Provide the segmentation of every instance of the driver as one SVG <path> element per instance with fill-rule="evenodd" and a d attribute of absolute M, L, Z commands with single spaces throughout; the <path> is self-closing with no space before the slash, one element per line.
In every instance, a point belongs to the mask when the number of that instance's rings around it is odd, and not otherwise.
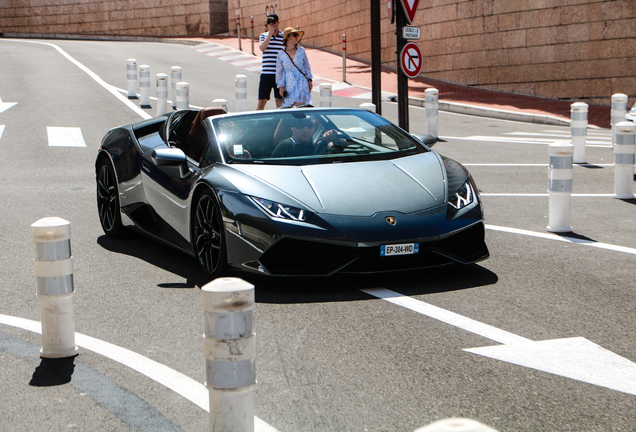
<path fill-rule="evenodd" d="M 288 157 L 314 155 L 315 153 L 315 148 L 313 144 L 313 136 L 317 125 L 317 121 L 313 116 L 309 116 L 301 119 L 295 119 L 291 126 L 292 135 L 291 137 L 280 142 L 272 154 L 272 157 Z"/>
<path fill-rule="evenodd" d="M 335 129 L 325 132 L 315 146 L 314 143 L 314 134 L 319 125 L 318 120 L 312 116 L 301 119 L 295 119 L 291 126 L 292 136 L 285 140 L 281 141 L 272 154 L 272 157 L 285 157 L 304 156 L 327 153 L 332 147 L 343 139 Z"/>

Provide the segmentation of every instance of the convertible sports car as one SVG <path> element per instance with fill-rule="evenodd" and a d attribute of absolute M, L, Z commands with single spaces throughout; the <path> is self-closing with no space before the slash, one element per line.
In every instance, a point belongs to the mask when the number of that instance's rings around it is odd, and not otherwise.
<path fill-rule="evenodd" d="M 219 108 L 183 110 L 109 130 L 103 139 L 96 160 L 97 199 L 99 218 L 106 236 L 120 237 L 130 226 L 197 258 L 204 271 L 215 278 L 230 268 L 274 276 L 326 276 L 338 273 L 368 273 L 436 267 L 454 263 L 473 264 L 490 256 L 484 240 L 483 208 L 476 185 L 464 166 L 435 152 L 422 142 L 435 143 L 435 139 L 412 136 L 380 116 L 364 110 L 336 108 L 298 108 L 227 114 Z"/>

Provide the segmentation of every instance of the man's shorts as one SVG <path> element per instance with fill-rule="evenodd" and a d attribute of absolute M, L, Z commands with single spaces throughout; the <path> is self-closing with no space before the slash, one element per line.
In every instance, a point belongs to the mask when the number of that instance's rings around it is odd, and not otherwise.
<path fill-rule="evenodd" d="M 261 74 L 260 77 L 258 95 L 259 100 L 265 99 L 269 100 L 272 88 L 274 89 L 274 96 L 278 99 L 282 99 L 278 89 L 276 85 L 276 74 Z"/>

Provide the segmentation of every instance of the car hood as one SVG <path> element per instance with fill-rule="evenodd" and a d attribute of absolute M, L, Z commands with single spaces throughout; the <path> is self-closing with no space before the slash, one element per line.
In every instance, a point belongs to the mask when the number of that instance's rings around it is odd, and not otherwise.
<path fill-rule="evenodd" d="M 431 151 L 427 153 L 385 161 L 352 162 L 303 166 L 259 165 L 234 165 L 233 167 L 275 188 L 303 204 L 316 213 L 353 216 L 369 216 L 384 211 L 395 211 L 403 213 L 411 213 L 442 205 L 446 200 L 445 175 L 443 164 L 437 154 Z M 267 200 L 275 197 L 258 196 Z M 290 201 L 283 204 L 294 205 Z"/>

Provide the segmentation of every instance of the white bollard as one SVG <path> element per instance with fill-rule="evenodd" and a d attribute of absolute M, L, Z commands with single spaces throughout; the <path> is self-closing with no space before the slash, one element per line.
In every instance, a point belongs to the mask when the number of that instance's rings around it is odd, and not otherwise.
<path fill-rule="evenodd" d="M 574 148 L 573 163 L 586 163 L 586 141 L 588 122 L 588 107 L 587 103 L 577 102 L 572 104 L 571 105 L 571 137 Z"/>
<path fill-rule="evenodd" d="M 627 104 L 628 98 L 626 94 L 618 93 L 611 96 L 611 117 L 612 139 L 612 145 L 614 145 L 616 137 L 614 127 L 618 122 L 624 122 L 627 109 Z"/>
<path fill-rule="evenodd" d="M 359 108 L 362 109 L 375 113 L 376 111 L 376 105 L 372 103 L 363 103 L 359 105 Z"/>
<path fill-rule="evenodd" d="M 176 110 L 176 83 L 182 81 L 182 68 L 178 66 L 175 66 L 171 67 L 171 79 L 172 101 L 172 108 Z"/>
<path fill-rule="evenodd" d="M 324 83 L 320 84 L 320 99 L 319 103 L 320 103 L 319 107 L 331 107 L 332 105 L 332 85 L 328 83 Z"/>
<path fill-rule="evenodd" d="M 73 269 L 70 239 L 70 222 L 56 217 L 42 218 L 31 225 L 32 235 L 35 245 L 35 257 L 34 264 L 37 281 L 37 295 L 40 303 L 43 347 L 41 351 L 41 358 L 64 358 L 78 355 L 78 349 L 75 343 L 75 336 L 73 306 L 72 299 L 74 291 L 73 280 Z"/>
<path fill-rule="evenodd" d="M 615 158 L 614 165 L 615 175 L 614 198 L 623 199 L 634 199 L 633 189 L 634 177 L 634 165 L 636 161 L 636 124 L 628 121 L 624 121 L 616 124 L 613 129 L 616 131 L 616 140 L 614 146 L 614 152 Z"/>
<path fill-rule="evenodd" d="M 254 404 L 253 391 L 256 384 L 255 362 L 256 340 L 253 330 L 253 312 L 255 304 L 254 286 L 238 278 L 218 278 L 202 287 L 202 297 L 205 320 L 204 346 L 206 369 L 206 380 L 205 384 L 209 391 L 210 417 L 210 431 L 254 431 Z"/>
<path fill-rule="evenodd" d="M 546 229 L 550 232 L 571 232 L 570 219 L 570 208 L 573 178 L 573 167 L 572 169 L 574 146 L 566 142 L 556 142 L 549 145 L 549 156 L 550 160 L 549 169 L 549 224 Z"/>
<path fill-rule="evenodd" d="M 157 105 L 157 117 L 168 112 L 167 103 L 168 94 L 167 81 L 167 74 L 163 73 L 158 73 L 160 74 L 156 74 L 156 83 Z"/>
<path fill-rule="evenodd" d="M 137 92 L 136 94 L 138 77 L 137 68 L 137 59 L 127 59 L 127 72 L 128 94 L 128 99 L 137 99 Z"/>
<path fill-rule="evenodd" d="M 141 108 L 151 108 L 150 103 L 149 97 L 150 83 L 150 67 L 147 65 L 139 65 L 139 75 L 140 97 L 140 104 Z"/>
<path fill-rule="evenodd" d="M 459 418 L 452 418 L 450 419 L 440 420 L 429 425 L 418 429 L 414 432 L 496 432 L 498 431 L 477 421 L 471 419 Z"/>
<path fill-rule="evenodd" d="M 177 82 L 176 85 L 176 109 L 178 110 L 189 109 L 189 84 L 186 82 Z"/>
<path fill-rule="evenodd" d="M 242 112 L 247 110 L 247 76 L 240 74 L 235 76 L 235 87 L 236 109 L 237 112 Z"/>
<path fill-rule="evenodd" d="M 439 91 L 434 88 L 430 88 L 425 90 L 425 111 L 427 127 L 427 134 L 428 134 L 438 139 L 438 118 L 439 102 L 438 104 Z"/>
<path fill-rule="evenodd" d="M 227 114 L 228 112 L 228 101 L 224 99 L 214 99 L 211 106 L 216 107 L 221 107 Z"/>

